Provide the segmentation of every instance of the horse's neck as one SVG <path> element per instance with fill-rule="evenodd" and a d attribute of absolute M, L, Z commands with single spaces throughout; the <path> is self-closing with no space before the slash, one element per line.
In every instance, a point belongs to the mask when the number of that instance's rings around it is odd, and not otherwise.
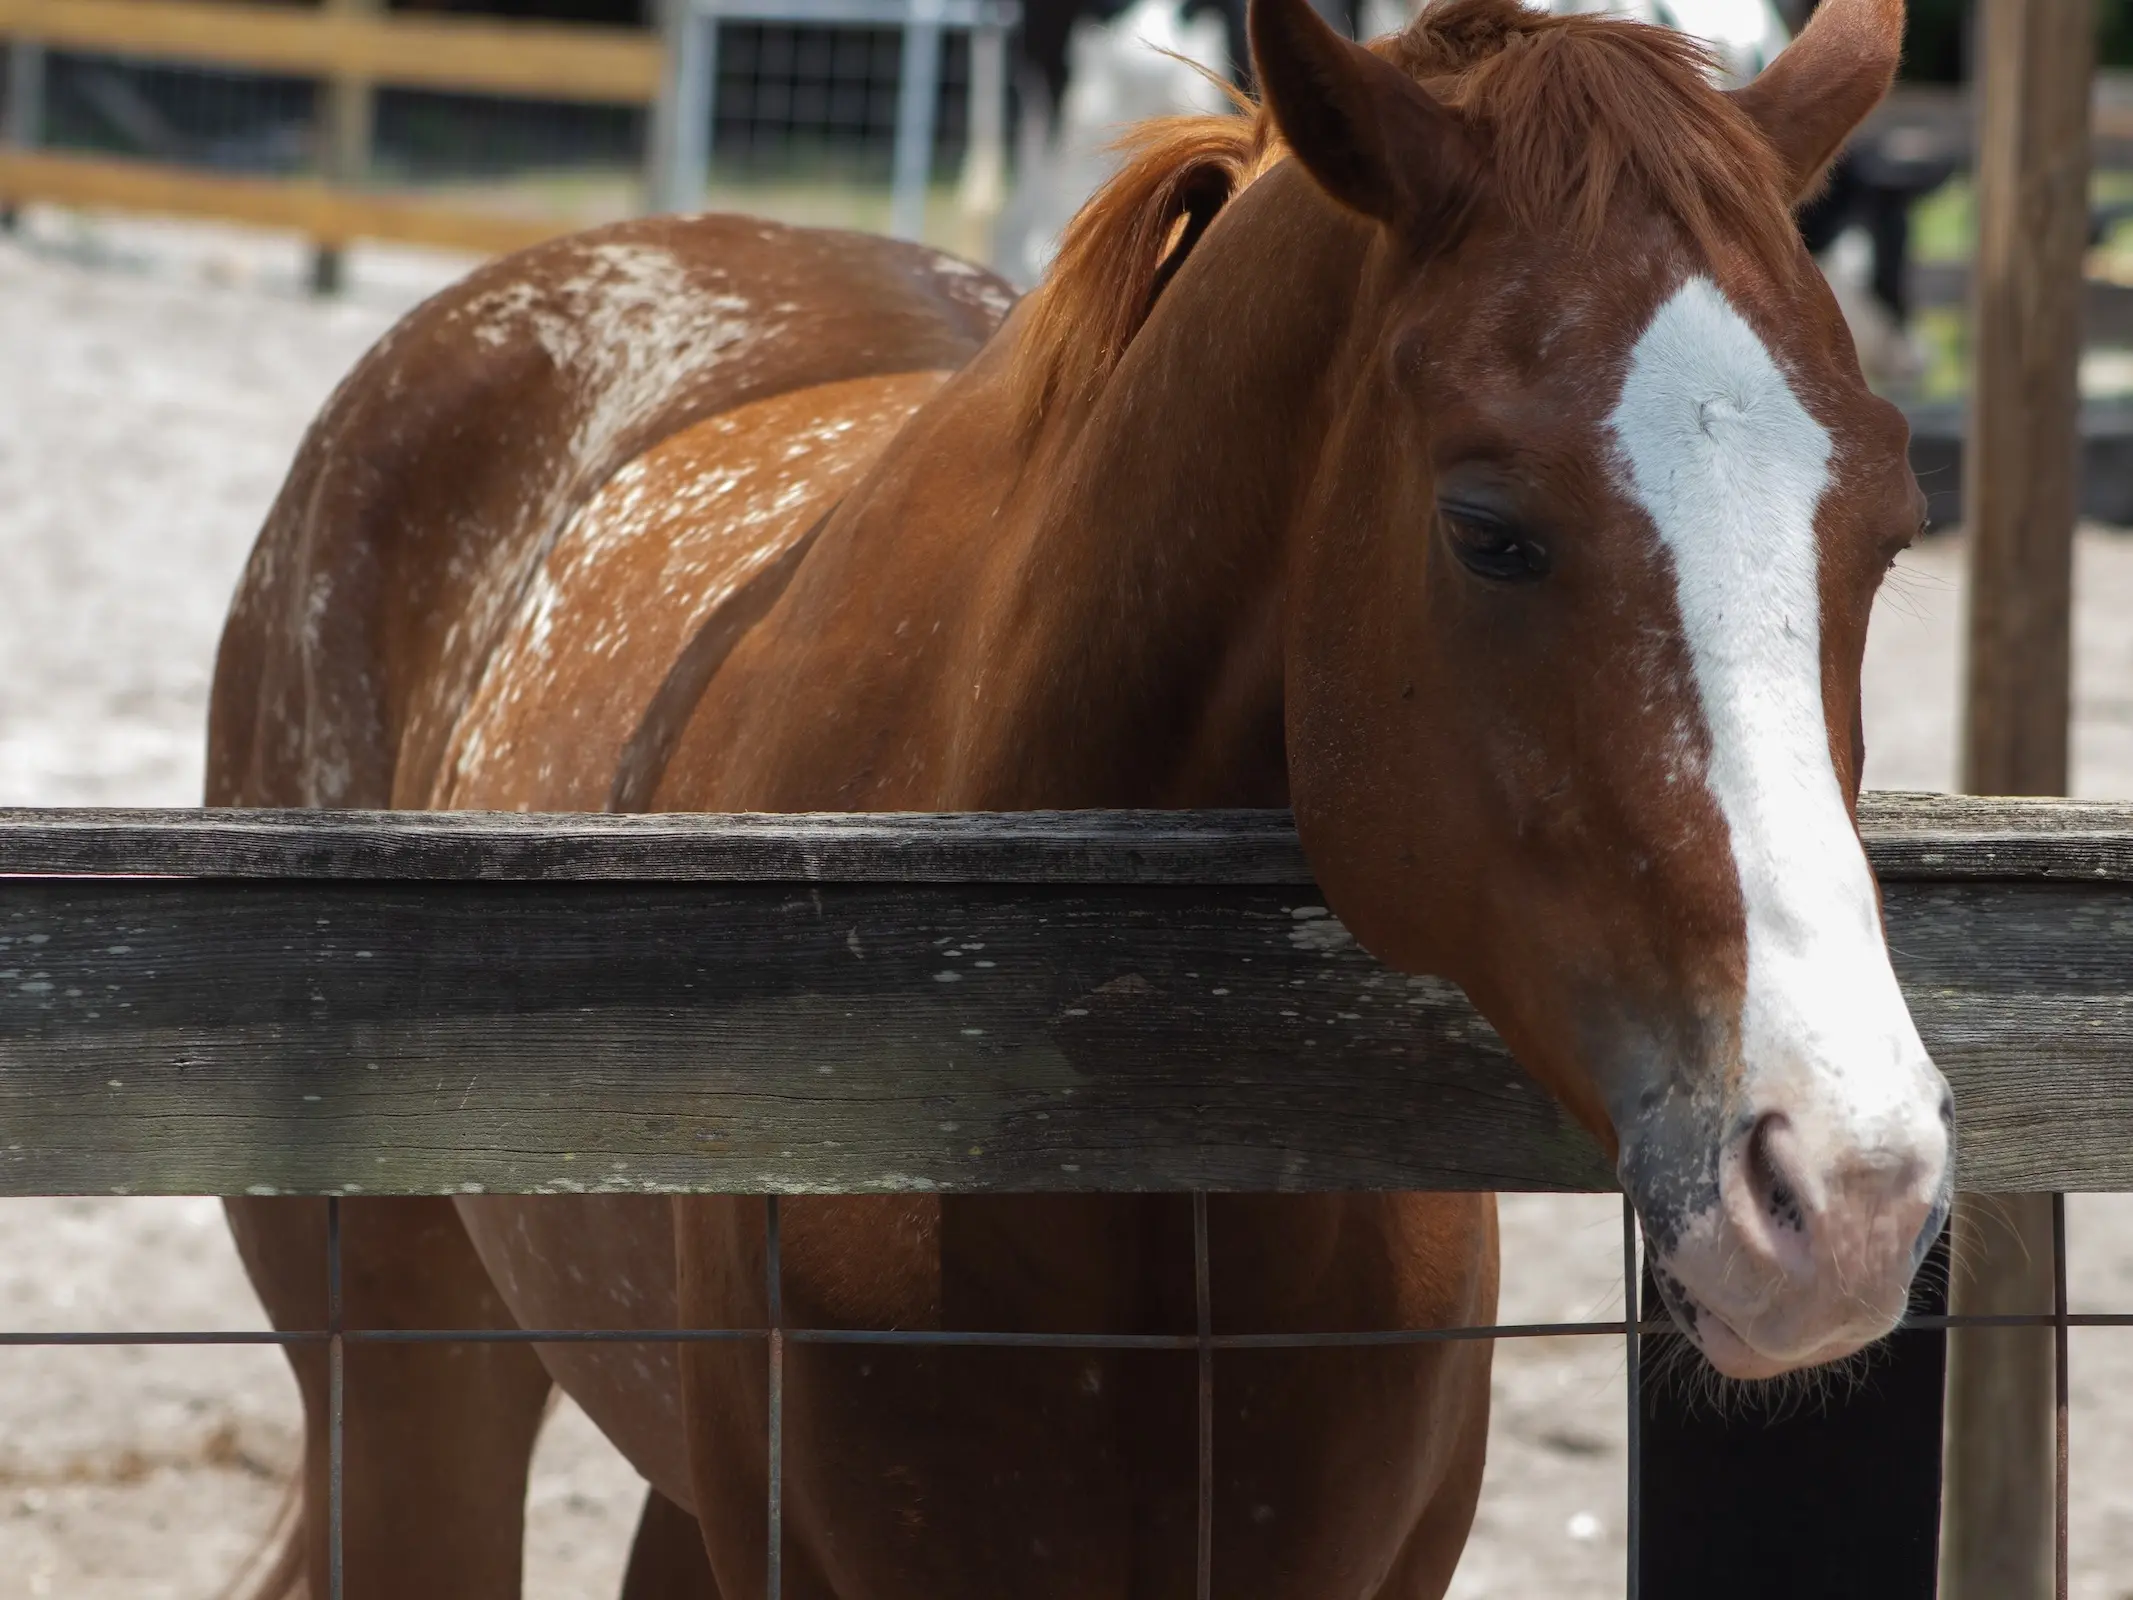
<path fill-rule="evenodd" d="M 1299 175 L 1282 168 L 1248 190 L 1201 244 L 1094 400 L 1069 407 L 1034 453 L 1034 482 L 1011 595 L 990 630 L 999 666 L 990 689 L 1007 711 L 984 789 L 1001 803 L 1062 804 L 1035 791 L 1046 783 L 1086 804 L 1199 805 L 1286 803 L 1281 716 L 1283 605 L 1287 537 L 1318 464 L 1365 241 Z M 1072 771 L 1047 763 L 1040 752 L 1061 752 Z"/>
<path fill-rule="evenodd" d="M 1366 241 L 1302 177 L 1277 168 L 1237 199 L 1178 274 L 1118 366 L 1093 396 L 1064 396 L 1034 429 L 1019 414 L 1014 383 L 1021 316 L 914 418 L 826 529 L 776 609 L 719 670 L 666 769 L 654 803 L 670 809 L 989 809 L 1285 804 L 1282 714 L 1283 597 L 1287 536 L 1319 460 Z"/>

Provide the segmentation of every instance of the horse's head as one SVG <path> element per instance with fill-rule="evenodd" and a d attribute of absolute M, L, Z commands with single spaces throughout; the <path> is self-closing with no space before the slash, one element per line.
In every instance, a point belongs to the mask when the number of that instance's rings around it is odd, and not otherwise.
<path fill-rule="evenodd" d="M 1887 86 L 1901 36 L 1901 0 L 1826 0 L 1800 39 L 1748 90 L 1722 94 L 1680 37 L 1626 22 L 1538 16 L 1499 0 L 1452 0 L 1373 53 L 1336 37 L 1301 0 L 1254 0 L 1253 38 L 1268 108 L 1298 163 L 1335 201 L 1375 223 L 1358 294 L 1351 373 L 1291 554 L 1286 675 L 1290 778 L 1303 838 L 1333 906 L 1363 942 L 1395 965 L 1455 977 L 1527 1065 L 1617 1152 L 1675 1318 L 1722 1373 L 1756 1378 L 1844 1356 L 1890 1329 L 1945 1214 L 1951 1174 L 1952 1103 L 1899 995 L 1853 810 L 1863 761 L 1859 676 L 1871 601 L 1886 569 L 1922 521 L 1901 414 L 1868 392 L 1837 305 L 1792 229 L 1790 210 Z"/>

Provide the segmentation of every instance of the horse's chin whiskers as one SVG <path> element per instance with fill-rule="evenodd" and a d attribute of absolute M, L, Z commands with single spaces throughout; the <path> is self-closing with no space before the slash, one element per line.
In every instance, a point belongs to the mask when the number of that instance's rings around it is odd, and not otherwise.
<path fill-rule="evenodd" d="M 2000 1196 L 1978 1191 L 1967 1196 L 1970 1212 L 1979 1225 L 1972 1229 L 1957 1229 L 1952 1212 L 1942 1234 L 1947 1246 L 1945 1267 L 1937 1266 L 1930 1252 L 1914 1278 L 1914 1283 L 1931 1282 L 1944 1290 L 1951 1304 L 1958 1284 L 1974 1284 L 1976 1269 L 1987 1253 L 1989 1241 L 1983 1236 L 1988 1228 L 1997 1228 L 2027 1257 L 2027 1245 L 2011 1221 Z"/>
<path fill-rule="evenodd" d="M 1913 1295 L 1921 1285 L 1944 1290 L 1949 1287 L 1953 1279 L 1955 1254 L 1954 1241 L 1950 1239 L 1950 1248 L 1945 1255 L 1937 1256 L 1929 1250 L 1913 1278 Z"/>
<path fill-rule="evenodd" d="M 1769 1379 L 1749 1380 L 1731 1378 L 1716 1369 L 1690 1338 L 1675 1327 L 1645 1336 L 1658 1355 L 1646 1380 L 1653 1389 L 1681 1402 L 1688 1414 L 1705 1413 L 1719 1420 L 1751 1419 L 1770 1426 L 1810 1410 L 1825 1411 L 1857 1394 L 1865 1386 L 1879 1342 L 1836 1361 L 1793 1370 Z"/>

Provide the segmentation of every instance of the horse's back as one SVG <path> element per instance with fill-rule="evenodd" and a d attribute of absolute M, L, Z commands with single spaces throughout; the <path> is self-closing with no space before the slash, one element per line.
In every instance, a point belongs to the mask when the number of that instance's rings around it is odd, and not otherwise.
<path fill-rule="evenodd" d="M 349 374 L 312 427 L 254 549 L 224 632 L 211 707 L 207 799 L 214 804 L 374 806 L 461 804 L 468 708 L 523 621 L 544 563 L 618 471 L 663 442 L 718 417 L 829 386 L 958 368 L 988 338 L 1009 305 L 1009 290 L 990 274 L 919 247 L 866 236 L 710 216 L 642 220 L 578 234 L 491 264 L 413 311 Z M 704 620 L 686 597 L 661 614 L 681 629 Z M 811 407 L 788 406 L 803 428 Z"/>
<path fill-rule="evenodd" d="M 821 383 L 733 408 L 686 428 L 626 464 L 597 491 L 538 558 L 521 603 L 504 626 L 446 744 L 432 787 L 417 803 L 434 808 L 572 811 L 643 808 L 697 697 L 737 641 L 773 604 L 827 516 L 947 374 L 921 371 Z"/>

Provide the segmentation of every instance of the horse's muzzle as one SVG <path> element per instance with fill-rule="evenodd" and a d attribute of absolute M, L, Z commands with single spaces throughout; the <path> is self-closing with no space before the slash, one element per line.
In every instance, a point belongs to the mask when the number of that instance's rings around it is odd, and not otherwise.
<path fill-rule="evenodd" d="M 1701 1182 L 1664 1181 L 1668 1162 L 1648 1145 L 1623 1166 L 1646 1222 L 1656 1282 L 1673 1318 L 1719 1372 L 1738 1379 L 1763 1379 L 1841 1359 L 1890 1332 L 1904 1315 L 1914 1274 L 1946 1221 L 1952 1180 L 1953 1114 L 1945 1083 L 1929 1062 L 1915 1062 L 1915 1094 L 1882 1098 L 1864 1118 L 1842 1097 L 1805 1093 L 1760 1095 L 1761 1105 L 1726 1119 L 1731 1132 L 1695 1162 Z M 1662 1198 L 1700 1194 L 1701 1204 L 1650 1204 Z"/>

